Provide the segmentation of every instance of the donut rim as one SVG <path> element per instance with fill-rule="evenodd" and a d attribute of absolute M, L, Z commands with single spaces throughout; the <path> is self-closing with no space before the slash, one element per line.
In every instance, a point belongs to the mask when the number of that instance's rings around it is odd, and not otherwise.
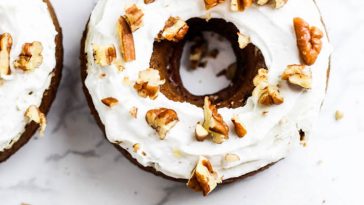
<path fill-rule="evenodd" d="M 84 30 L 81 41 L 80 56 L 80 62 L 82 86 L 83 91 L 85 95 L 86 100 L 89 107 L 90 111 L 103 134 L 105 139 L 111 144 L 125 157 L 133 164 L 145 171 L 168 180 L 174 181 L 176 182 L 187 183 L 188 179 L 182 179 L 171 177 L 157 170 L 153 167 L 149 166 L 146 167 L 142 165 L 134 158 L 131 155 L 127 150 L 123 149 L 120 145 L 113 143 L 108 140 L 106 135 L 105 126 L 102 122 L 98 113 L 95 107 L 91 96 L 85 83 L 87 76 L 87 53 L 85 53 L 85 47 L 88 31 L 88 26 L 90 21 L 91 15 L 90 15 L 89 19 L 86 24 L 85 30 Z M 252 172 L 240 176 L 227 179 L 224 179 L 221 184 L 224 185 L 230 184 L 250 177 L 260 173 L 268 169 L 272 166 L 284 159 L 280 160 L 272 163 Z M 321 17 L 320 20 L 325 30 L 326 36 L 329 42 L 330 42 L 326 26 L 323 19 L 321 11 L 318 6 L 317 0 L 312 0 L 315 4 L 318 11 Z M 326 94 L 328 88 L 330 72 L 331 70 L 331 54 L 328 60 L 327 76 L 326 83 Z M 321 105 L 322 108 L 324 100 Z"/>
<path fill-rule="evenodd" d="M 58 33 L 55 38 L 56 50 L 55 48 L 56 67 L 52 70 L 51 75 L 53 75 L 51 82 L 47 90 L 43 94 L 42 101 L 39 110 L 46 115 L 49 111 L 52 104 L 55 99 L 58 88 L 62 77 L 63 61 L 63 46 L 62 42 L 63 38 L 62 29 L 60 25 L 54 9 L 50 1 L 51 0 L 41 0 L 46 4 L 54 25 L 57 32 Z M 14 154 L 32 138 L 38 129 L 39 125 L 33 122 L 26 124 L 25 130 L 17 141 L 13 144 L 11 148 L 6 149 L 0 153 L 0 163 L 5 161 L 11 157 Z"/>

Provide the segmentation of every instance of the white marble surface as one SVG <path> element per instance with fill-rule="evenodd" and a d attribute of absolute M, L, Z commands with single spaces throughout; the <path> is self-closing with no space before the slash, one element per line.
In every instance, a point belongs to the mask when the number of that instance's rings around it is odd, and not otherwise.
<path fill-rule="evenodd" d="M 49 115 L 49 126 L 45 138 L 34 138 L 8 161 L 0 165 L 0 204 L 9 205 L 25 203 L 33 205 L 90 204 L 150 204 L 154 205 L 181 204 L 238 204 L 261 205 L 271 204 L 288 205 L 319 205 L 323 204 L 336 205 L 364 205 L 363 191 L 364 177 L 364 97 L 363 93 L 364 87 L 364 44 L 362 40 L 364 33 L 364 0 L 317 0 L 326 22 L 334 50 L 329 88 L 316 133 L 307 147 L 296 151 L 287 158 L 268 170 L 255 176 L 222 188 L 205 198 L 186 189 L 184 184 L 171 182 L 140 170 L 125 159 L 103 137 L 90 114 L 81 89 L 79 70 L 79 44 L 84 26 L 96 0 L 52 0 L 64 30 L 65 58 L 64 77 L 55 103 Z M 340 122 L 334 121 L 335 110 L 342 110 L 346 117 Z"/>

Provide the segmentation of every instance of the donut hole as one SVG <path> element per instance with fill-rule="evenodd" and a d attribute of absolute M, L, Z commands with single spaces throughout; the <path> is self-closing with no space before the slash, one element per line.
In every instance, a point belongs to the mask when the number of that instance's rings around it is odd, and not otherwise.
<path fill-rule="evenodd" d="M 161 87 L 161 91 L 168 99 L 178 102 L 188 102 L 197 106 L 202 107 L 204 103 L 204 97 L 209 96 L 213 102 L 219 107 L 235 108 L 244 105 L 246 101 L 252 94 L 254 87 L 252 80 L 256 75 L 259 68 L 266 68 L 264 58 L 259 49 L 251 43 L 244 49 L 239 49 L 238 38 L 238 29 L 233 23 L 227 22 L 223 19 L 219 19 L 215 18 L 208 21 L 200 18 L 193 18 L 186 21 L 190 28 L 187 34 L 183 40 L 177 43 L 168 41 L 154 42 L 154 48 L 150 63 L 151 68 L 159 70 L 162 79 L 166 79 L 166 83 Z M 202 36 L 215 34 L 217 38 L 223 37 L 230 46 L 224 47 L 232 50 L 229 59 L 215 59 L 226 61 L 225 64 L 214 62 L 208 57 L 206 66 L 204 67 L 204 62 L 196 68 L 191 70 L 188 60 L 189 52 L 189 44 Z M 229 79 L 224 76 L 217 76 L 218 73 L 223 74 L 223 70 L 233 63 L 235 63 L 235 71 L 233 75 L 229 75 Z M 194 72 L 202 72 L 195 69 L 207 69 L 203 72 L 212 72 L 212 75 L 204 76 L 195 76 L 191 79 Z M 219 69 L 212 70 L 217 65 L 225 65 Z M 213 52 L 214 46 L 210 45 L 208 50 Z M 220 50 L 218 56 L 226 56 Z M 201 85 L 201 77 L 207 77 Z M 222 80 L 217 85 L 216 79 Z M 201 86 L 199 89 L 192 86 Z M 192 72 L 188 74 L 185 72 Z"/>

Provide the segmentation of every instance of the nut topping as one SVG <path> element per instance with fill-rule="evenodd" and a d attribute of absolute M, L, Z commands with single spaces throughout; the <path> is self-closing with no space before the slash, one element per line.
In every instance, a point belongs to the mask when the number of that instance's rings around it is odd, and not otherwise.
<path fill-rule="evenodd" d="M 157 98 L 160 87 L 160 85 L 164 85 L 165 81 L 160 79 L 159 71 L 151 68 L 147 68 L 149 69 L 139 72 L 139 77 L 137 81 L 134 86 L 134 87 L 137 91 L 139 95 L 140 96 L 146 98 L 148 97 L 153 100 Z"/>
<path fill-rule="evenodd" d="M 0 35 L 0 78 L 5 75 L 9 75 L 11 74 L 10 65 L 10 52 L 12 47 L 13 41 L 12 37 L 9 33 L 5 33 Z"/>
<path fill-rule="evenodd" d="M 14 62 L 14 67 L 20 69 L 24 71 L 29 71 L 33 70 L 37 68 L 42 64 L 43 60 L 42 51 L 43 51 L 43 47 L 41 43 L 37 41 L 36 41 L 32 43 L 26 43 L 23 45 L 21 54 L 20 54 L 18 59 Z"/>
<path fill-rule="evenodd" d="M 197 192 L 202 192 L 204 196 L 206 196 L 212 191 L 216 188 L 217 184 L 222 183 L 222 180 L 218 173 L 213 169 L 212 165 L 208 159 L 202 156 L 200 156 L 196 166 L 192 172 L 191 176 L 187 184 L 188 187 Z"/>
<path fill-rule="evenodd" d="M 263 68 L 262 68 L 258 70 L 258 74 L 257 75 L 253 80 L 254 87 L 255 86 L 257 86 L 263 83 L 269 84 L 268 83 L 268 70 Z"/>
<path fill-rule="evenodd" d="M 238 155 L 234 154 L 226 154 L 224 157 L 224 161 L 231 163 L 234 162 L 240 161 L 240 157 Z"/>
<path fill-rule="evenodd" d="M 209 136 L 209 132 L 199 123 L 198 123 L 195 129 L 195 136 L 198 141 L 202 141 L 206 140 Z"/>
<path fill-rule="evenodd" d="M 232 119 L 232 121 L 234 125 L 236 134 L 239 136 L 237 137 L 243 138 L 247 133 L 247 131 L 243 123 L 239 120 L 237 116 L 234 116 Z"/>
<path fill-rule="evenodd" d="M 137 118 L 138 110 L 138 108 L 136 107 L 132 107 L 129 111 L 130 115 L 135 119 Z"/>
<path fill-rule="evenodd" d="M 120 44 L 120 50 L 122 54 L 124 61 L 128 62 L 132 61 L 136 59 L 135 53 L 135 49 L 134 40 L 131 28 L 127 22 L 125 18 L 126 17 L 121 16 L 118 21 L 117 27 Z"/>
<path fill-rule="evenodd" d="M 164 140 L 166 137 L 166 135 L 170 129 L 171 129 L 176 125 L 179 120 L 177 114 L 174 110 L 165 108 L 158 108 L 160 109 L 155 109 L 151 110 L 146 113 L 146 120 L 149 125 L 154 129 L 156 130 L 161 140 Z"/>
<path fill-rule="evenodd" d="M 46 127 L 46 123 L 47 123 L 45 115 L 41 112 L 37 106 L 33 105 L 31 105 L 26 111 L 24 115 L 26 118 L 28 122 L 30 122 L 34 121 L 36 123 L 40 126 L 40 135 L 43 136 L 45 132 Z"/>
<path fill-rule="evenodd" d="M 253 0 L 231 0 L 231 6 L 230 6 L 232 11 L 243 11 L 248 8 L 252 6 L 253 2 Z"/>
<path fill-rule="evenodd" d="M 145 4 L 149 4 L 155 2 L 155 0 L 144 0 L 144 1 Z"/>
<path fill-rule="evenodd" d="M 238 41 L 240 49 L 244 49 L 251 41 L 250 42 L 250 37 L 239 32 L 237 33 L 238 35 Z"/>
<path fill-rule="evenodd" d="M 189 27 L 186 22 L 182 20 L 178 17 L 170 17 L 167 21 L 162 31 L 159 33 L 157 41 L 158 40 L 165 40 L 163 39 L 170 41 L 177 42 L 183 39 L 187 33 L 189 29 Z"/>
<path fill-rule="evenodd" d="M 221 3 L 225 2 L 225 0 L 204 0 L 205 4 L 205 8 L 208 9 L 212 8 L 216 6 Z"/>
<path fill-rule="evenodd" d="M 143 24 L 143 19 L 144 15 L 143 11 L 134 4 L 133 5 L 126 9 L 126 11 L 125 18 L 130 26 L 132 32 L 133 32 L 140 28 Z"/>
<path fill-rule="evenodd" d="M 288 80 L 289 83 L 300 86 L 301 87 L 306 89 L 310 89 L 312 85 L 312 75 L 311 70 L 304 65 L 289 65 L 284 72 L 281 77 L 282 80 Z"/>
<path fill-rule="evenodd" d="M 103 67 L 111 65 L 115 60 L 117 56 L 115 47 L 114 45 L 106 46 L 103 47 L 103 46 L 94 45 L 93 48 L 93 54 L 96 65 L 97 64 Z"/>
<path fill-rule="evenodd" d="M 107 97 L 109 98 L 105 98 L 101 100 L 102 103 L 107 106 L 111 108 L 112 107 L 113 107 L 118 104 L 119 101 L 115 98 L 111 97 Z"/>
<path fill-rule="evenodd" d="M 207 131 L 212 138 L 212 141 L 215 143 L 220 144 L 227 140 L 229 138 L 228 133 L 229 135 L 229 128 L 225 122 L 224 121 L 221 115 L 219 114 L 215 105 L 212 105 L 208 97 L 205 97 L 204 112 L 204 120 L 202 124 L 203 128 Z"/>
<path fill-rule="evenodd" d="M 277 9 L 282 7 L 289 1 L 287 0 L 257 0 L 256 4 L 257 3 L 259 5 L 265 5 L 269 3 L 275 8 Z"/>
<path fill-rule="evenodd" d="M 297 39 L 297 45 L 299 49 L 301 57 L 306 65 L 310 65 L 314 64 L 318 57 L 321 51 L 322 47 L 322 42 L 323 32 L 318 28 L 314 26 L 311 27 L 310 25 L 301 18 L 294 18 L 293 23 L 294 21 L 294 26 Z"/>
<path fill-rule="evenodd" d="M 262 68 L 263 69 L 259 69 L 257 76 L 254 78 L 253 82 L 256 87 L 253 92 L 253 96 L 259 97 L 258 98 L 258 102 L 259 104 L 268 106 L 269 105 L 278 105 L 283 103 L 284 101 L 283 97 L 281 96 L 277 87 L 275 86 L 270 85 L 268 81 L 268 72 L 267 70 Z"/>

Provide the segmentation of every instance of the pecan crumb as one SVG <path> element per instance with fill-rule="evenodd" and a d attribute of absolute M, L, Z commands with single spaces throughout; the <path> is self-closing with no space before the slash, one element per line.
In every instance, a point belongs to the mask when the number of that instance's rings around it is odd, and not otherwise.
<path fill-rule="evenodd" d="M 244 124 L 239 120 L 237 116 L 235 116 L 231 119 L 234 125 L 236 134 L 237 134 L 239 138 L 243 138 L 247 133 L 247 131 Z"/>
<path fill-rule="evenodd" d="M 246 48 L 247 45 L 248 47 L 248 43 L 249 45 L 251 41 L 249 36 L 243 34 L 239 32 L 237 33 L 238 37 L 238 41 L 240 49 L 242 49 Z"/>
<path fill-rule="evenodd" d="M 335 117 L 336 121 L 339 121 L 343 119 L 344 117 L 344 113 L 338 110 L 335 112 Z"/>
<path fill-rule="evenodd" d="M 40 135 L 43 136 L 44 136 L 45 131 L 47 122 L 45 115 L 41 112 L 37 106 L 33 105 L 31 105 L 26 111 L 24 115 L 26 118 L 28 122 L 32 122 L 32 121 L 36 123 L 40 126 Z"/>
<path fill-rule="evenodd" d="M 138 108 L 136 107 L 132 107 L 129 111 L 130 115 L 135 119 L 137 118 L 138 110 Z"/>
<path fill-rule="evenodd" d="M 155 0 L 144 0 L 144 1 L 145 4 L 149 4 L 155 2 Z"/>
<path fill-rule="evenodd" d="M 105 98 L 101 100 L 102 103 L 107 106 L 111 108 L 112 107 L 116 106 L 119 102 L 116 98 L 110 97 L 106 98 Z"/>
<path fill-rule="evenodd" d="M 205 6 L 205 7 L 207 10 L 212 8 L 216 6 L 221 3 L 225 2 L 225 0 L 204 0 Z"/>

